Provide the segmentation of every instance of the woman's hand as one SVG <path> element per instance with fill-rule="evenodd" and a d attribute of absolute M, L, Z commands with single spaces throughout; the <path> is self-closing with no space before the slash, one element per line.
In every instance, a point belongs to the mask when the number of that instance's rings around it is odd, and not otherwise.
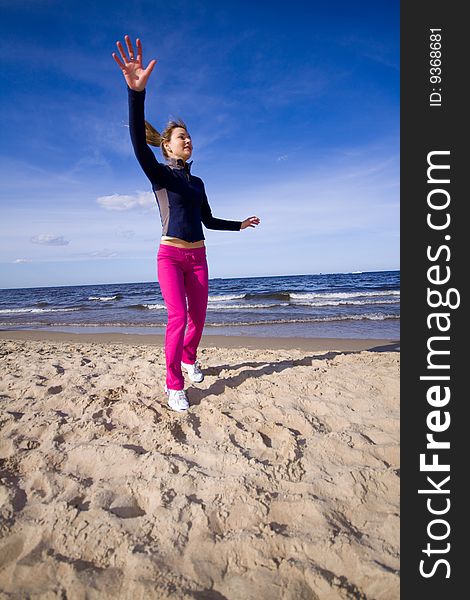
<path fill-rule="evenodd" d="M 260 219 L 256 216 L 252 216 L 244 220 L 241 225 L 240 230 L 242 230 L 249 227 L 254 227 L 260 223 Z"/>
<path fill-rule="evenodd" d="M 111 54 L 122 71 L 127 84 L 132 90 L 141 91 L 145 88 L 149 77 L 157 61 L 152 59 L 145 70 L 142 65 L 142 45 L 140 39 L 136 39 L 137 53 L 136 57 L 132 44 L 128 35 L 124 35 L 129 57 L 127 56 L 120 41 L 116 43 L 118 49 L 122 60 L 122 62 L 115 52 Z"/>

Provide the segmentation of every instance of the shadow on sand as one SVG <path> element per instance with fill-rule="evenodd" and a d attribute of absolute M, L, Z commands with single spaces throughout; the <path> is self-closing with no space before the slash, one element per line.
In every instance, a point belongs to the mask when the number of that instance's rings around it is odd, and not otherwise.
<path fill-rule="evenodd" d="M 190 395 L 190 401 L 192 406 L 196 406 L 200 404 L 203 399 L 211 395 L 220 395 L 224 393 L 227 388 L 235 388 L 239 386 L 248 379 L 258 378 L 275 373 L 280 373 L 284 370 L 299 366 L 314 366 L 316 362 L 330 360 L 340 355 L 355 354 L 362 352 L 399 352 L 400 346 L 400 342 L 391 342 L 384 345 L 372 347 L 366 350 L 342 351 L 330 351 L 323 354 L 316 354 L 298 359 L 287 359 L 276 362 L 246 362 L 238 364 L 221 365 L 216 367 L 211 367 L 204 370 L 205 374 L 209 376 L 219 376 L 224 370 L 237 370 L 242 368 L 246 369 L 239 373 L 231 377 L 222 378 L 217 380 L 206 389 L 192 387 L 187 391 Z"/>

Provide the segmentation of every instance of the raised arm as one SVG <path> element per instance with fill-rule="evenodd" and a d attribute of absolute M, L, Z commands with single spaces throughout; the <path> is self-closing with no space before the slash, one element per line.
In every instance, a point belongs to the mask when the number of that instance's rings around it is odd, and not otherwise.
<path fill-rule="evenodd" d="M 142 63 L 142 45 L 140 39 L 136 39 L 137 54 L 135 51 L 128 35 L 126 35 L 125 39 L 128 55 L 120 41 L 116 42 L 120 57 L 115 53 L 111 54 L 122 72 L 127 85 L 128 92 L 130 136 L 136 157 L 144 172 L 152 183 L 165 186 L 165 180 L 168 175 L 164 166 L 158 162 L 153 152 L 146 143 L 144 104 L 146 92 L 145 88 L 151 73 L 157 61 L 153 59 L 145 69 Z"/>
<path fill-rule="evenodd" d="M 128 87 L 129 126 L 131 140 L 134 150 L 135 155 L 142 169 L 151 182 L 159 185 L 165 188 L 165 181 L 167 174 L 165 167 L 157 159 L 154 153 L 148 145 L 146 141 L 144 107 L 144 103 L 146 91 L 137 92 Z"/>

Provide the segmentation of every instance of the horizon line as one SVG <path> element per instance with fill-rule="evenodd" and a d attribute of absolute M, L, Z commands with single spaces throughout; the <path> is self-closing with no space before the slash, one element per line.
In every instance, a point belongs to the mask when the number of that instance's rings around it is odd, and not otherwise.
<path fill-rule="evenodd" d="M 258 275 L 235 277 L 217 277 L 209 278 L 209 281 L 237 279 L 251 279 L 260 278 L 265 279 L 269 278 L 290 277 L 299 277 L 323 275 L 354 274 L 376 273 L 400 271 L 399 267 L 394 269 L 363 270 L 353 271 L 339 271 L 327 273 L 322 272 L 314 273 L 289 274 L 279 275 Z M 33 286 L 22 287 L 0 288 L 0 291 L 2 291 L 36 289 L 59 288 L 70 287 L 92 287 L 118 285 L 143 284 L 150 284 L 154 283 L 158 284 L 158 280 L 153 280 L 151 281 L 134 281 L 106 283 L 77 284 L 55 285 Z"/>

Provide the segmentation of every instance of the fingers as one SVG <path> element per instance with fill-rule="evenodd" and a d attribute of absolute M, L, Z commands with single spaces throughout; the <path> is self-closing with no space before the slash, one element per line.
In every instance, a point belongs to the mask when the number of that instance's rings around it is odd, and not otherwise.
<path fill-rule="evenodd" d="M 133 60 L 135 59 L 135 55 L 133 46 L 129 36 L 127 35 L 125 35 L 125 41 L 129 55 L 130 59 Z"/>
<path fill-rule="evenodd" d="M 136 62 L 142 67 L 143 67 L 142 62 L 143 57 L 141 40 L 138 38 L 136 39 L 137 53 L 137 57 Z M 145 73 L 149 76 L 153 70 L 158 60 L 152 59 L 149 64 L 145 70 Z"/>
<path fill-rule="evenodd" d="M 145 70 L 145 72 L 149 77 L 152 72 L 157 62 L 154 58 L 149 64 Z"/>
<path fill-rule="evenodd" d="M 121 61 L 116 54 L 117 53 L 112 53 L 112 55 L 114 59 L 118 65 L 121 69 L 125 69 L 125 66 Z"/>
<path fill-rule="evenodd" d="M 133 46 L 129 36 L 125 35 L 124 37 L 129 57 L 129 59 L 120 41 L 116 42 L 116 45 L 119 51 L 123 64 L 124 62 L 124 67 L 127 63 L 135 61 L 135 54 Z"/>
<path fill-rule="evenodd" d="M 117 47 L 120 55 L 124 64 L 130 62 L 127 57 L 125 53 L 124 49 L 120 41 L 119 41 L 115 43 Z"/>
<path fill-rule="evenodd" d="M 121 69 L 125 68 L 128 64 L 134 62 L 141 66 L 142 66 L 142 44 L 139 38 L 136 39 L 137 54 L 136 54 L 130 38 L 127 34 L 124 37 L 128 55 L 127 54 L 121 42 L 117 40 L 116 44 L 120 57 L 120 59 L 116 53 L 111 54 Z M 153 59 L 149 64 L 146 70 L 150 74 L 154 67 L 157 61 Z"/>
<path fill-rule="evenodd" d="M 260 223 L 260 219 L 255 216 L 245 219 L 242 223 L 241 229 L 244 229 L 248 227 L 254 228 L 255 227 Z"/>

